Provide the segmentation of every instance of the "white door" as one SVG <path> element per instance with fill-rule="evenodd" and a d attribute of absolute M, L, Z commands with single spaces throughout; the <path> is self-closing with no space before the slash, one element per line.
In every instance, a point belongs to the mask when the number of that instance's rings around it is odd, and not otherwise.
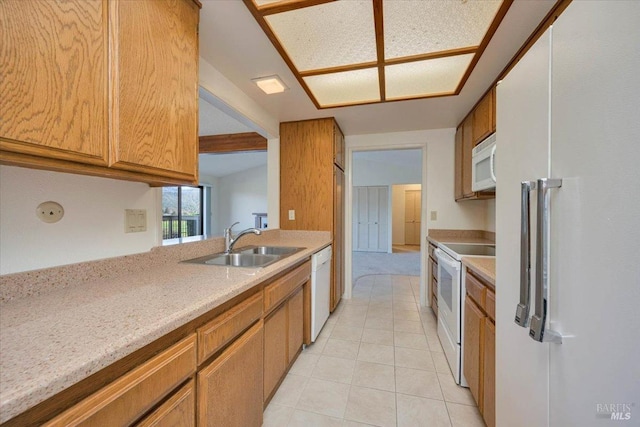
<path fill-rule="evenodd" d="M 573 2 L 554 25 L 552 50 L 553 66 L 552 83 L 551 176 L 563 179 L 562 188 L 552 191 L 550 257 L 551 313 L 554 326 L 564 336 L 562 345 L 550 345 L 550 426 L 640 425 L 640 316 L 637 311 L 640 304 L 640 231 L 640 204 L 637 187 L 640 180 L 640 2 L 592 2 Z"/>
<path fill-rule="evenodd" d="M 405 190 L 405 245 L 419 245 L 420 243 L 421 207 L 421 190 Z"/>
<path fill-rule="evenodd" d="M 548 162 L 550 122 L 549 112 L 550 52 L 551 35 L 548 30 L 527 53 L 497 87 L 497 134 L 500 141 L 496 167 L 500 172 L 496 188 L 496 418 L 496 426 L 506 426 L 539 427 L 548 425 L 548 374 L 549 368 L 548 345 L 535 342 L 528 336 L 529 329 L 515 325 L 514 319 L 519 298 L 520 268 L 520 210 L 521 182 L 549 176 L 549 166 Z M 535 191 L 531 196 L 531 212 L 536 212 Z M 531 215 L 531 235 L 535 237 L 535 216 Z M 535 239 L 532 239 L 531 253 L 535 255 Z"/>
<path fill-rule="evenodd" d="M 354 187 L 353 208 L 353 239 L 355 251 L 388 252 L 388 220 L 389 198 L 389 191 L 388 187 L 382 186 L 366 186 L 361 187 Z"/>

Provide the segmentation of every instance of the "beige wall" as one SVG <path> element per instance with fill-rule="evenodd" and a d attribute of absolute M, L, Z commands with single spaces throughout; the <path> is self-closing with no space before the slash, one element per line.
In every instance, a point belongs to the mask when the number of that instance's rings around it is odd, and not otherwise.
<path fill-rule="evenodd" d="M 405 242 L 405 192 L 408 190 L 421 190 L 421 184 L 412 184 L 408 185 L 392 185 L 392 244 L 397 245 L 403 245 Z"/>
<path fill-rule="evenodd" d="M 491 199 L 486 201 L 487 209 L 487 213 L 486 224 L 484 229 L 487 231 L 496 232 L 496 214 L 495 199 Z"/>

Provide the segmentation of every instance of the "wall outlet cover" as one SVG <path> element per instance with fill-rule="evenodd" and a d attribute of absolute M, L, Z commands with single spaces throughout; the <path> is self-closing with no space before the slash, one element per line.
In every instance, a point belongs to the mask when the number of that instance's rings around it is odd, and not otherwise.
<path fill-rule="evenodd" d="M 142 232 L 147 231 L 147 213 L 146 209 L 125 209 L 125 233 Z"/>
<path fill-rule="evenodd" d="M 64 214 L 64 210 L 62 206 L 58 203 L 53 201 L 49 201 L 41 203 L 37 208 L 36 213 L 37 217 L 42 221 L 46 223 L 55 223 L 59 221 L 63 218 Z"/>

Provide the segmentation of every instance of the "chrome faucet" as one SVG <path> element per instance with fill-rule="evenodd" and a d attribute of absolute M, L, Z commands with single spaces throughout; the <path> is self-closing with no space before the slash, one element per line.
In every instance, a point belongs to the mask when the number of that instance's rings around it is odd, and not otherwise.
<path fill-rule="evenodd" d="M 247 234 L 252 233 L 259 235 L 263 232 L 256 228 L 251 228 L 244 230 L 240 232 L 234 237 L 232 235 L 232 228 L 240 222 L 236 222 L 229 227 L 224 229 L 225 249 L 225 254 L 229 254 L 232 250 L 236 242 L 243 236 Z"/>

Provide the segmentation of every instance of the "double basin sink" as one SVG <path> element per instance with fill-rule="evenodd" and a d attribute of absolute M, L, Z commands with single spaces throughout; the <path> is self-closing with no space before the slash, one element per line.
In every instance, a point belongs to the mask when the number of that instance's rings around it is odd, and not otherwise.
<path fill-rule="evenodd" d="M 248 246 L 239 249 L 235 249 L 230 253 L 220 253 L 192 259 L 182 262 L 200 264 L 224 266 L 238 267 L 257 268 L 264 267 L 289 256 L 305 248 L 274 246 Z"/>

